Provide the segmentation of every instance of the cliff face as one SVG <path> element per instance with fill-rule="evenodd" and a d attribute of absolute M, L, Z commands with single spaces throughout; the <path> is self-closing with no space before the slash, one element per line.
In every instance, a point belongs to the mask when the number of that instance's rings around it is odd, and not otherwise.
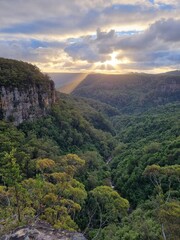
<path fill-rule="evenodd" d="M 2 119 L 9 120 L 13 121 L 15 125 L 17 125 L 21 123 L 25 120 L 32 120 L 39 117 L 44 116 L 55 101 L 55 92 L 53 84 L 49 84 L 49 88 L 45 90 L 42 86 L 38 85 L 30 86 L 27 88 L 23 90 L 16 88 L 18 87 L 12 88 L 1 86 L 0 91 L 0 118 Z"/>
<path fill-rule="evenodd" d="M 55 102 L 56 98 L 55 90 L 53 81 L 49 80 L 49 78 L 41 73 L 36 67 L 30 71 L 25 72 L 22 76 L 19 74 L 22 74 L 22 69 L 18 71 L 15 67 L 16 73 L 16 77 L 12 73 L 12 66 L 9 66 L 7 61 L 6 64 L 6 71 L 2 71 L 1 64 L 1 60 L 0 63 L 0 118 L 9 121 L 13 121 L 15 125 L 19 125 L 21 123 L 25 120 L 32 120 L 44 116 Z M 17 61 L 21 67 L 21 61 L 20 63 Z M 33 66 L 31 65 L 27 64 L 27 66 Z M 21 78 L 17 77 L 21 76 Z M 4 80 L 9 79 L 6 81 Z"/>

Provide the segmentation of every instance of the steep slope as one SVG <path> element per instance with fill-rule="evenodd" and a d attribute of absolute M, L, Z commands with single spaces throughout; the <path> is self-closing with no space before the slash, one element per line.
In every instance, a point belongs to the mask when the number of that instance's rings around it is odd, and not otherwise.
<path fill-rule="evenodd" d="M 11 120 L 17 125 L 21 123 L 25 120 L 30 120 L 46 115 L 47 111 L 51 108 L 52 104 L 55 103 L 56 97 L 54 85 L 53 81 L 50 80 L 49 77 L 41 73 L 37 67 L 27 63 L 19 61 L 0 58 L 0 119 Z"/>
<path fill-rule="evenodd" d="M 77 152 L 86 149 L 91 149 L 98 150 L 104 157 L 108 157 L 113 147 L 112 139 L 112 135 L 114 132 L 113 128 L 109 122 L 105 115 L 98 112 L 93 108 L 88 105 L 81 100 L 80 107 L 79 104 L 80 100 L 77 100 L 65 94 L 59 93 L 57 95 L 57 102 L 51 110 L 51 112 L 48 116 L 41 119 L 37 119 L 36 121 L 21 124 L 20 126 L 26 134 L 32 131 L 36 132 L 37 135 L 41 137 L 50 139 L 54 141 L 60 148 L 62 152 Z"/>
<path fill-rule="evenodd" d="M 111 157 L 108 163 L 111 169 L 111 180 L 112 186 L 126 198 L 130 201 L 132 208 L 136 209 L 129 217 L 125 218 L 124 226 L 110 226 L 103 229 L 104 233 L 99 234 L 99 239 L 102 240 L 109 234 L 111 239 L 132 239 L 132 236 L 138 236 L 133 239 L 160 239 L 160 226 L 157 222 L 161 221 L 165 224 L 166 232 L 170 239 L 179 239 L 178 222 L 178 212 L 180 208 L 179 198 L 180 194 L 178 180 L 180 174 L 179 169 L 180 157 L 179 150 L 180 138 L 179 126 L 180 107 L 179 103 L 180 97 L 180 79 L 179 72 L 168 73 L 155 75 L 143 74 L 115 75 L 104 75 L 98 74 L 90 75 L 71 93 L 75 96 L 86 97 L 83 99 L 97 100 L 117 108 L 120 113 L 111 117 L 112 126 L 116 131 L 115 139 L 117 144 L 115 148 L 111 153 Z M 155 229 L 148 232 L 148 237 L 137 226 L 142 226 L 143 223 L 149 229 Z M 112 237 L 112 228 L 115 233 Z M 169 206 L 173 206 L 170 211 Z M 130 227 L 131 221 L 133 225 Z M 161 201 L 160 205 L 158 201 Z M 139 219 L 143 219 L 143 222 Z"/>
<path fill-rule="evenodd" d="M 114 156 L 111 162 L 113 183 L 118 190 L 128 199 L 130 200 L 133 205 L 136 205 L 143 200 L 147 199 L 153 192 L 152 183 L 143 176 L 143 173 L 147 165 L 157 164 L 161 166 L 166 166 L 178 164 L 180 163 L 180 153 L 179 149 L 180 145 L 180 122 L 179 118 L 180 114 L 180 104 L 176 103 L 172 104 L 168 104 L 155 108 L 151 108 L 150 110 L 140 114 L 133 114 L 129 115 L 125 114 L 113 118 L 113 125 L 117 132 L 117 137 L 118 145 L 114 151 Z M 171 187 L 177 190 L 177 196 L 178 194 L 178 183 L 174 181 Z"/>
<path fill-rule="evenodd" d="M 82 234 L 76 233 L 80 228 L 88 239 L 96 239 L 100 240 L 109 239 L 132 239 L 136 240 L 161 239 L 162 224 L 168 239 L 179 239 L 179 145 L 179 115 L 178 76 L 133 74 L 129 75 L 113 76 L 109 82 L 110 76 L 98 75 L 90 75 L 80 86 L 89 93 L 89 99 L 65 94 L 57 93 L 56 103 L 45 107 L 45 114 L 37 114 L 35 106 L 31 106 L 35 109 L 34 121 L 25 121 L 17 126 L 9 122 L 0 121 L 0 236 L 5 234 L 7 239 L 22 239 L 24 233 L 27 238 L 54 238 L 58 237 L 74 239 L 85 238 Z M 3 87 L 12 91 L 14 96 L 15 88 L 24 95 L 29 86 L 37 86 L 45 91 L 50 79 L 40 73 L 36 67 L 25 63 L 7 60 L 9 64 L 1 76 Z M 37 221 L 43 221 L 43 226 L 36 226 Z M 39 91 L 39 100 L 44 95 L 43 91 Z M 46 221 L 50 224 L 48 228 L 43 227 Z M 26 103 L 32 104 L 29 98 Z M 75 236 L 69 233 L 75 231 Z M 16 65 L 15 76 L 13 70 Z M 29 115 L 26 119 L 31 119 Z M 14 229 L 13 233 L 8 235 Z"/>
<path fill-rule="evenodd" d="M 35 224 L 39 219 L 49 223 L 55 229 L 62 229 L 53 236 L 51 230 L 46 231 L 46 234 L 42 231 L 37 230 L 40 237 L 50 237 L 49 234 L 55 238 L 62 233 L 62 238 L 85 238 L 80 234 L 76 233 L 74 237 L 66 231 L 62 232 L 61 230 L 77 231 L 82 228 L 83 230 L 79 215 L 80 210 L 86 205 L 87 192 L 101 185 L 108 185 L 110 181 L 110 174 L 109 169 L 105 162 L 114 147 L 112 139 L 113 130 L 109 122 L 104 118 L 112 108 L 108 109 L 108 105 L 104 110 L 104 104 L 100 104 L 99 109 L 103 109 L 104 113 L 98 112 L 95 108 L 80 100 L 68 96 L 64 94 L 57 94 L 56 99 L 51 95 L 54 91 L 54 86 L 52 92 L 48 88 L 53 83 L 34 66 L 25 63 L 12 60 L 2 59 L 1 70 L 1 87 L 6 91 L 1 93 L 2 122 L 0 120 L 0 236 L 8 233 L 20 226 L 28 226 L 32 223 Z M 17 238 L 25 233 L 26 237 L 33 232 L 25 227 L 24 230 L 15 230 L 13 235 L 7 235 L 6 238 Z M 46 101 L 45 94 L 47 94 L 48 105 L 45 105 Z M 85 221 L 82 221 L 86 224 L 86 216 L 84 216 Z M 33 119 L 33 121 L 25 121 L 25 120 Z M 33 102 L 36 98 L 37 93 L 37 101 Z M 27 115 L 23 115 L 25 110 Z M 7 114 L 10 109 L 10 115 Z M 31 115 L 30 109 L 34 115 Z M 118 193 L 115 194 L 119 197 Z"/>
<path fill-rule="evenodd" d="M 159 74 L 155 75 L 149 74 L 135 74 L 117 75 L 113 75 L 91 74 L 72 92 L 73 95 L 78 96 L 94 99 L 110 105 L 124 112 L 140 112 L 154 106 L 160 105 L 180 100 L 180 77 L 166 74 Z"/>

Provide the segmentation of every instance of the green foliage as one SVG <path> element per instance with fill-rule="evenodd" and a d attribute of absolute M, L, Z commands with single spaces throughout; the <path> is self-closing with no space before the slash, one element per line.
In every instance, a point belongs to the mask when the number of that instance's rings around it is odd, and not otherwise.
<path fill-rule="evenodd" d="M 59 99 L 46 117 L 32 122 L 25 122 L 17 128 L 0 120 L 0 234 L 21 225 L 32 223 L 37 218 L 47 221 L 56 228 L 71 230 L 83 230 L 90 239 L 107 240 L 132 239 L 136 240 L 179 239 L 179 149 L 180 145 L 179 132 L 179 104 L 176 102 L 179 98 L 178 92 L 173 83 L 178 84 L 179 78 L 175 76 L 134 74 L 128 75 L 112 76 L 109 82 L 109 76 L 99 75 L 89 75 L 73 93 L 87 98 L 80 98 L 58 93 Z M 0 86 L 24 88 L 28 85 L 44 83 L 44 91 L 48 84 L 52 84 L 48 77 L 44 75 L 34 65 L 0 58 Z"/>
<path fill-rule="evenodd" d="M 16 150 L 15 149 L 11 149 L 13 150 L 9 153 L 6 153 L 3 159 L 2 158 L 3 164 L 3 168 L 1 169 L 1 173 L 2 179 L 5 184 L 10 187 L 15 185 L 19 182 L 20 182 L 22 178 L 20 174 L 20 170 L 19 166 L 16 162 L 15 154 Z"/>
<path fill-rule="evenodd" d="M 112 169 L 113 182 L 116 187 L 134 206 L 147 199 L 153 192 L 153 188 L 149 181 L 142 175 L 147 165 L 158 164 L 161 166 L 170 165 L 179 163 L 179 148 L 180 144 L 179 133 L 179 119 L 178 121 L 179 110 L 178 105 L 170 105 L 165 107 L 155 109 L 140 115 L 127 116 L 127 115 L 114 119 L 114 123 L 119 132 L 117 138 L 120 143 L 114 151 L 114 156 L 110 164 Z M 177 190 L 178 186 L 177 180 L 172 184 L 173 190 Z"/>
<path fill-rule="evenodd" d="M 14 153 L 14 155 L 22 173 L 23 178 L 24 177 L 30 177 L 35 176 L 36 172 L 36 166 L 35 162 L 37 158 L 55 158 L 56 160 L 57 156 L 59 156 L 61 151 L 60 151 L 59 147 L 53 140 L 45 138 L 37 138 L 36 134 L 29 132 L 26 137 L 26 135 L 20 130 L 19 130 L 11 124 L 0 121 L 0 168 L 2 168 L 5 155 L 9 154 L 14 147 L 16 150 Z M 2 182 L 1 180 L 0 178 L 0 182 Z"/>
<path fill-rule="evenodd" d="M 92 222 L 94 226 L 94 227 L 99 225 L 99 228 L 102 228 L 107 225 L 114 222 L 118 222 L 122 217 L 122 216 L 126 215 L 127 211 L 129 207 L 129 201 L 125 199 L 120 196 L 117 192 L 110 187 L 106 186 L 99 186 L 89 192 L 89 206 L 91 206 L 90 213 L 92 215 L 92 219 L 94 215 L 95 216 Z"/>
<path fill-rule="evenodd" d="M 150 177 L 150 179 L 154 186 L 156 191 L 156 199 L 155 199 L 157 207 L 156 206 L 157 219 L 161 225 L 162 232 L 163 236 L 163 239 L 179 239 L 180 235 L 179 236 L 179 231 L 180 207 L 180 201 L 173 194 L 173 189 L 172 184 L 173 182 L 173 185 L 176 180 L 179 184 L 180 174 L 180 165 L 176 165 L 161 167 L 160 166 L 153 164 L 155 165 L 147 166 L 144 172 L 144 175 Z M 163 188 L 163 184 L 164 180 L 168 182 L 169 187 L 167 190 Z"/>
<path fill-rule="evenodd" d="M 24 207 L 22 203 L 23 199 L 22 195 L 24 191 L 20 183 L 22 177 L 20 173 L 20 168 L 18 164 L 17 163 L 15 156 L 15 149 L 11 149 L 13 150 L 9 153 L 10 154 L 6 153 L 3 160 L 3 166 L 1 170 L 1 176 L 4 183 L 6 185 L 9 192 L 13 197 L 12 196 L 11 205 L 13 201 L 14 203 L 10 208 L 17 214 L 18 220 L 20 223 L 22 219 L 21 216 L 21 211 L 23 207 Z M 7 208 L 9 208 L 9 204 L 8 202 Z M 8 201 L 9 203 L 9 199 L 8 197 Z M 7 210 L 6 208 L 5 213 Z"/>
<path fill-rule="evenodd" d="M 11 88 L 13 87 L 17 87 L 21 89 L 25 88 L 26 86 L 30 84 L 34 84 L 43 83 L 44 87 L 48 90 L 49 89 L 45 87 L 50 85 L 48 84 L 53 84 L 53 83 L 49 78 L 48 76 L 40 72 L 40 71 L 37 66 L 24 62 L 10 59 L 0 58 L 0 86 L 6 86 Z"/>
<path fill-rule="evenodd" d="M 117 109 L 110 106 L 110 105 L 96 101 L 95 100 L 76 97 L 61 93 L 58 93 L 58 97 L 59 96 L 61 100 L 64 100 L 73 107 L 79 111 L 82 116 L 96 128 L 99 129 L 103 130 L 105 132 L 109 132 L 113 134 L 115 133 L 115 132 L 111 123 L 111 121 L 109 121 L 109 117 L 118 115 L 119 113 Z"/>
<path fill-rule="evenodd" d="M 169 202 L 167 202 L 163 204 L 160 208 L 158 212 L 159 221 L 163 227 L 163 229 L 168 239 L 172 239 L 177 240 L 180 238 L 179 228 L 180 220 L 180 201 L 176 201 L 172 200 Z"/>
<path fill-rule="evenodd" d="M 41 119 L 33 123 L 26 123 L 22 124 L 21 129 L 27 134 L 33 130 L 38 138 L 44 138 L 49 140 L 47 141 L 54 141 L 56 145 L 60 147 L 61 153 L 65 153 L 73 152 L 77 153 L 83 150 L 93 150 L 97 149 L 104 157 L 109 157 L 110 153 L 114 146 L 114 141 L 112 140 L 112 136 L 110 132 L 105 132 L 98 128 L 95 128 L 94 124 L 86 120 L 82 115 L 80 110 L 75 108 L 75 107 L 67 97 L 64 99 L 60 99 L 58 103 L 53 107 L 51 115 L 45 119 Z"/>
<path fill-rule="evenodd" d="M 79 155 L 73 154 L 67 154 L 67 155 L 61 158 L 59 164 L 58 164 L 60 167 L 61 171 L 68 173 L 70 176 L 74 176 L 79 170 L 80 169 L 84 166 L 85 162 L 84 160 L 79 157 L 77 156 Z"/>
<path fill-rule="evenodd" d="M 103 205 L 106 211 L 106 208 L 110 210 L 109 205 L 110 204 L 114 205 L 115 207 L 115 212 L 116 210 L 118 211 L 124 209 L 126 209 L 127 210 L 129 206 L 128 201 L 120 197 L 120 195 L 114 190 L 110 187 L 106 186 L 98 186 L 89 193 L 92 195 L 92 196 L 98 203 Z M 109 200 L 111 199 L 112 201 Z"/>
<path fill-rule="evenodd" d="M 36 178 L 29 178 L 22 181 L 19 175 L 19 169 L 17 164 L 15 164 L 15 160 L 13 154 L 7 156 L 11 161 L 12 166 L 8 167 L 4 165 L 5 169 L 4 168 L 2 172 L 2 177 L 5 183 L 9 185 L 7 189 L 2 187 L 0 189 L 0 211 L 3 218 L 4 216 L 7 226 L 10 219 L 12 222 L 14 217 L 14 211 L 18 211 L 17 212 L 18 219 L 14 219 L 14 221 L 25 224 L 30 220 L 32 221 L 37 217 L 47 221 L 56 227 L 64 228 L 70 230 L 77 230 L 78 228 L 77 224 L 74 222 L 74 218 L 77 212 L 81 211 L 81 206 L 86 198 L 87 194 L 85 190 L 84 185 L 76 180 L 70 175 L 67 174 L 68 181 L 58 181 L 58 177 L 55 183 L 50 182 L 51 178 L 51 175 L 56 176 L 61 173 L 44 174 L 44 171 L 50 168 L 55 167 L 55 162 L 50 159 L 43 159 L 37 160 L 37 166 L 43 174 L 41 175 L 37 175 Z M 82 160 L 76 156 L 76 160 L 82 163 Z M 69 157 L 67 155 L 67 160 Z"/>
<path fill-rule="evenodd" d="M 103 185 L 110 185 L 110 177 L 111 179 L 110 173 L 110 169 L 106 163 L 104 161 L 101 155 L 96 151 L 87 151 L 79 155 L 85 160 L 85 164 L 83 168 L 82 168 L 77 176 L 85 185 L 87 190 L 91 190 L 98 186 Z"/>
<path fill-rule="evenodd" d="M 157 221 L 156 221 L 152 215 L 150 210 L 138 208 L 131 214 L 123 219 L 120 225 L 112 224 L 109 225 L 103 229 L 101 231 L 97 239 L 100 240 L 106 240 L 110 239 L 115 240 L 120 240 L 118 239 L 127 240 L 131 239 L 134 240 L 145 240 L 149 239 L 152 240 L 161 239 L 160 236 L 161 235 L 160 226 Z"/>
<path fill-rule="evenodd" d="M 154 75 L 150 74 L 123 74 L 119 75 L 97 74 L 90 74 L 78 85 L 73 92 L 73 95 L 97 100 L 103 103 L 106 103 L 122 112 L 130 113 L 141 112 L 155 106 L 159 105 L 163 105 L 167 103 L 172 102 L 179 101 L 179 87 L 178 87 L 180 76 L 175 76 L 163 74 Z"/>
<path fill-rule="evenodd" d="M 38 159 L 36 162 L 36 168 L 42 172 L 43 173 L 45 171 L 50 169 L 55 166 L 55 162 L 52 160 L 47 158 L 45 159 Z"/>

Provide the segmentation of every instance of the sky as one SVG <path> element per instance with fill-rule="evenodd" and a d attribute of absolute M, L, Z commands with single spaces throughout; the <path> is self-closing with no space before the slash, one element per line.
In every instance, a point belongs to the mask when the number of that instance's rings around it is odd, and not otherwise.
<path fill-rule="evenodd" d="M 0 57 L 11 58 L 29 62 L 36 65 L 44 72 L 89 72 L 112 73 L 137 72 L 150 72 L 154 73 L 180 69 L 180 0 L 26 0 L 0 0 Z"/>

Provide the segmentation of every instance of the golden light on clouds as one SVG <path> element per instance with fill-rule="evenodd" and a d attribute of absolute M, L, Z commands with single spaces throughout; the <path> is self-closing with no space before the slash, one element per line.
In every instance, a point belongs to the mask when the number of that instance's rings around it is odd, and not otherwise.
<path fill-rule="evenodd" d="M 118 64 L 119 66 L 120 60 L 117 59 L 117 53 L 116 52 L 112 52 L 110 55 L 110 60 L 105 61 L 104 64 L 106 65 L 110 65 L 115 68 L 117 67 Z"/>
<path fill-rule="evenodd" d="M 11 58 L 26 61 L 37 65 L 42 71 L 49 72 L 103 72 L 118 73 L 132 71 L 159 72 L 166 69 L 179 69 L 180 49 L 180 0 L 130 0 L 126 1 L 120 0 L 79 0 L 75 1 L 39 0 L 24 1 L 20 0 L 6 0 L 0 2 L 0 20 L 1 24 L 0 37 L 0 57 Z"/>
<path fill-rule="evenodd" d="M 119 52 L 111 52 L 113 53 L 109 54 L 109 60 L 103 61 L 105 62 L 100 62 L 94 63 L 94 69 L 91 69 L 91 71 L 93 70 L 95 72 L 100 73 L 98 72 L 108 73 L 110 72 L 116 74 L 123 73 L 127 72 L 127 69 L 123 67 L 131 63 L 131 62 L 128 58 L 124 57 L 119 58 Z"/>

